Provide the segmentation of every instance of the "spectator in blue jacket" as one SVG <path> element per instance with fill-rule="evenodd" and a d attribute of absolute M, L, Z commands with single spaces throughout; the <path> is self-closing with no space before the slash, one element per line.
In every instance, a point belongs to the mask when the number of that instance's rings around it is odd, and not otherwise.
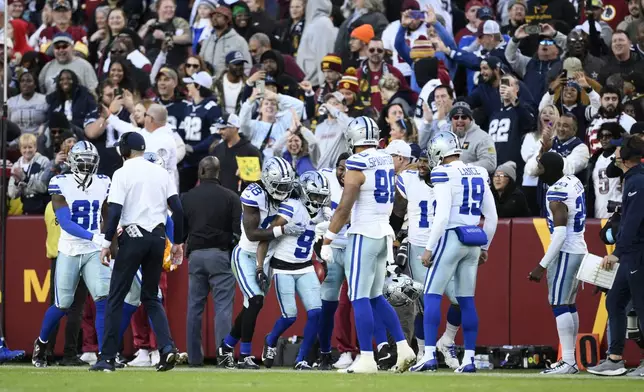
<path fill-rule="evenodd" d="M 501 110 L 503 106 L 499 89 L 501 77 L 504 72 L 502 63 L 500 59 L 494 56 L 490 56 L 480 62 L 480 77 L 481 81 L 478 86 L 466 99 L 472 109 L 482 107 L 485 117 L 489 120 L 497 111 Z M 527 85 L 521 81 L 518 81 L 519 87 L 518 98 L 521 105 L 529 109 L 531 114 L 536 117 L 537 104 Z M 480 123 L 483 124 L 487 123 L 487 121 Z"/>
<path fill-rule="evenodd" d="M 505 48 L 505 56 L 513 71 L 520 77 L 529 88 L 531 93 L 536 97 L 542 97 L 547 90 L 548 83 L 547 78 L 550 69 L 561 62 L 560 55 L 561 53 L 560 48 L 565 48 L 567 37 L 556 31 L 553 27 L 548 24 L 539 24 L 541 31 L 538 49 L 536 55 L 531 58 L 520 53 L 518 49 L 521 41 L 531 36 L 526 30 L 527 25 L 520 26 L 515 32 L 514 36 Z"/>
<path fill-rule="evenodd" d="M 62 112 L 71 123 L 83 129 L 85 117 L 97 108 L 95 100 L 93 96 L 86 87 L 80 85 L 78 77 L 73 71 L 65 69 L 60 72 L 56 79 L 56 90 L 46 97 L 47 103 L 49 105 L 47 118 L 50 118 L 53 112 Z"/>

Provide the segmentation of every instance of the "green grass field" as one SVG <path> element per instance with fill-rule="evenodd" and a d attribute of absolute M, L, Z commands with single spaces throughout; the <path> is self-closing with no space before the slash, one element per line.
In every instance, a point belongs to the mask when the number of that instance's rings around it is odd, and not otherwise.
<path fill-rule="evenodd" d="M 400 392 L 429 391 L 429 390 L 474 392 L 501 391 L 549 391 L 582 392 L 599 391 L 644 391 L 644 378 L 599 378 L 585 373 L 573 376 L 541 376 L 534 372 L 518 371 L 482 371 L 474 375 L 456 375 L 446 370 L 431 374 L 394 374 L 382 372 L 376 375 L 350 375 L 331 372 L 297 372 L 289 370 L 229 371 L 212 368 L 192 369 L 181 367 L 166 373 L 158 373 L 151 369 L 126 369 L 111 373 L 91 373 L 85 368 L 69 368 L 53 367 L 39 370 L 26 365 L 0 365 L 0 391 L 84 391 L 106 391 L 115 392 L 138 391 L 213 391 L 230 392 L 234 391 L 299 392 L 371 391 Z"/>

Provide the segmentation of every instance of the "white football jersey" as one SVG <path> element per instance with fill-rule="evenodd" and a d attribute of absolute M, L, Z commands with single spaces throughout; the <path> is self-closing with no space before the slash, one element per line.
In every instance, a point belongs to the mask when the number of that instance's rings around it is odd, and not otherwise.
<path fill-rule="evenodd" d="M 108 196 L 111 182 L 109 177 L 102 175 L 93 175 L 90 184 L 85 190 L 81 189 L 72 174 L 54 176 L 49 183 L 48 190 L 51 195 L 60 195 L 64 197 L 69 207 L 71 214 L 71 220 L 87 231 L 95 234 L 100 233 L 102 217 L 101 213 L 103 205 Z M 100 251 L 100 247 L 91 241 L 73 236 L 65 231 L 61 230 L 58 247 L 58 250 L 66 255 L 73 256 Z"/>
<path fill-rule="evenodd" d="M 298 225 L 305 227 L 305 232 L 298 237 L 290 236 L 282 236 L 277 239 L 273 248 L 274 252 L 273 257 L 285 262 L 295 264 L 300 264 L 311 260 L 315 238 L 315 228 L 316 224 L 312 222 L 312 219 L 303 203 L 298 199 L 287 199 L 280 204 L 278 214 L 288 222 L 292 222 Z M 314 271 L 313 265 L 296 271 L 272 269 L 275 273 L 294 274 L 302 274 Z"/>
<path fill-rule="evenodd" d="M 255 183 L 250 183 L 242 193 L 240 200 L 243 205 L 258 208 L 260 212 L 260 228 L 264 229 L 268 228 L 277 214 L 278 208 L 277 210 L 278 205 L 270 202 L 269 197 L 265 190 L 259 185 Z M 243 223 L 243 215 L 242 213 L 241 236 L 238 246 L 243 250 L 250 253 L 256 253 L 258 244 L 258 241 L 250 241 L 246 236 Z"/>
<path fill-rule="evenodd" d="M 331 195 L 330 196 L 330 216 L 332 216 L 339 204 L 342 196 L 343 189 L 337 178 L 336 169 L 330 169 L 326 168 L 319 171 L 328 181 Z M 347 224 L 342 227 L 336 238 L 332 241 L 331 246 L 335 248 L 345 248 L 347 244 L 346 232 L 349 225 Z"/>
<path fill-rule="evenodd" d="M 602 153 L 597 160 L 594 168 L 592 174 L 595 198 L 594 208 L 595 218 L 602 219 L 611 218 L 609 217 L 613 214 L 608 212 L 607 207 L 609 201 L 621 202 L 622 198 L 622 185 L 619 177 L 617 178 L 608 178 L 606 175 L 606 169 L 615 155 L 614 153 L 610 156 L 605 158 Z"/>
<path fill-rule="evenodd" d="M 408 201 L 407 208 L 408 232 L 408 241 L 413 245 L 424 247 L 427 243 L 434 214 L 435 205 L 436 205 L 433 188 L 428 185 L 424 180 L 420 178 L 417 170 L 405 170 L 396 176 L 396 187 L 401 195 Z"/>
<path fill-rule="evenodd" d="M 487 205 L 483 200 L 492 195 L 489 186 L 489 176 L 487 170 L 481 167 L 473 165 L 468 165 L 460 161 L 455 161 L 449 164 L 438 166 L 431 171 L 431 181 L 435 188 L 442 187 L 446 185 L 450 187 L 452 198 L 450 216 L 446 229 L 449 229 L 462 226 L 475 226 L 480 224 L 481 215 L 485 215 L 484 209 L 496 208 L 492 199 L 492 205 Z M 439 199 L 436 204 L 441 204 Z"/>
<path fill-rule="evenodd" d="M 550 186 L 546 194 L 547 206 L 547 221 L 551 234 L 553 231 L 553 215 L 550 206 L 550 202 L 561 202 L 566 205 L 568 212 L 568 217 L 566 227 L 566 238 L 561 249 L 562 252 L 577 254 L 583 254 L 587 253 L 587 248 L 584 237 L 586 214 L 586 201 L 584 187 L 580 180 L 573 175 L 568 175 L 563 177 L 554 184 Z"/>
<path fill-rule="evenodd" d="M 382 238 L 386 236 L 393 236 L 394 232 L 389 223 L 389 218 L 392 212 L 395 193 L 395 172 L 392 157 L 383 151 L 371 148 L 347 158 L 346 164 L 347 170 L 357 170 L 362 171 L 365 177 L 365 182 L 361 185 L 358 197 L 352 209 L 350 226 L 347 231 L 348 234 L 360 234 L 372 238 Z"/>

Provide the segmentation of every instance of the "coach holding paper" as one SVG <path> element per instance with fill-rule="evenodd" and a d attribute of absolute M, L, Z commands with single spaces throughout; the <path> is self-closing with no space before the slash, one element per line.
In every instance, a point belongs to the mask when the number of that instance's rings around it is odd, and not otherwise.
<path fill-rule="evenodd" d="M 156 368 L 158 372 L 173 369 L 177 359 L 177 351 L 170 334 L 167 316 L 157 296 L 165 246 L 165 225 L 169 206 L 172 211 L 175 239 L 183 239 L 183 213 L 173 177 L 162 167 L 144 159 L 145 142 L 141 134 L 129 132 L 122 135 L 118 145 L 120 153 L 124 160 L 123 167 L 114 173 L 108 200 L 108 215 L 103 246 L 100 257 L 102 262 L 109 265 L 111 243 L 108 239 L 113 239 L 120 221 L 123 231 L 119 238 L 119 249 L 111 275 L 110 288 L 105 318 L 105 334 L 100 359 L 90 370 L 114 371 L 114 359 L 119 348 L 123 303 L 138 269 L 142 268 L 141 300 L 150 319 L 157 338 L 160 355 L 160 361 Z M 177 244 L 172 247 L 173 262 L 180 264 L 183 257 L 182 244 Z"/>
<path fill-rule="evenodd" d="M 637 136 L 626 136 L 619 142 L 619 146 L 616 152 L 616 164 L 624 173 L 622 205 L 622 215 L 614 253 L 603 258 L 602 267 L 610 271 L 617 262 L 621 263 L 616 278 L 607 298 L 607 308 L 610 312 L 615 309 L 624 309 L 631 298 L 639 320 L 639 325 L 644 325 L 644 207 L 644 166 L 641 162 L 644 155 L 644 141 Z M 626 331 L 626 316 L 617 317 L 609 314 L 611 332 Z M 611 344 L 611 354 L 621 357 L 621 352 L 613 353 L 614 349 Z M 623 342 L 621 348 L 617 346 L 617 351 L 623 348 Z M 609 357 L 608 361 L 615 361 Z"/>

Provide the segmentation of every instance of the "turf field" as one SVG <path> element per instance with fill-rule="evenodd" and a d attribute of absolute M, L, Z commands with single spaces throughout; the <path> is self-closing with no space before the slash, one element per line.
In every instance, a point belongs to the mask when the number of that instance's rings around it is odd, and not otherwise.
<path fill-rule="evenodd" d="M 644 378 L 601 378 L 586 374 L 571 376 L 540 376 L 534 372 L 516 371 L 482 371 L 475 375 L 456 375 L 446 370 L 431 374 L 393 374 L 382 372 L 376 375 L 350 375 L 331 372 L 297 372 L 289 370 L 229 371 L 212 368 L 194 369 L 179 367 L 167 373 L 158 373 L 151 369 L 126 369 L 111 373 L 89 373 L 86 368 L 71 368 L 53 367 L 39 370 L 26 365 L 0 365 L 0 391 L 84 391 L 106 391 L 115 392 L 138 391 L 202 391 L 303 392 L 367 391 L 406 392 L 437 390 L 441 391 L 488 392 L 510 391 L 514 392 L 543 391 L 587 392 L 594 391 L 644 391 Z"/>

